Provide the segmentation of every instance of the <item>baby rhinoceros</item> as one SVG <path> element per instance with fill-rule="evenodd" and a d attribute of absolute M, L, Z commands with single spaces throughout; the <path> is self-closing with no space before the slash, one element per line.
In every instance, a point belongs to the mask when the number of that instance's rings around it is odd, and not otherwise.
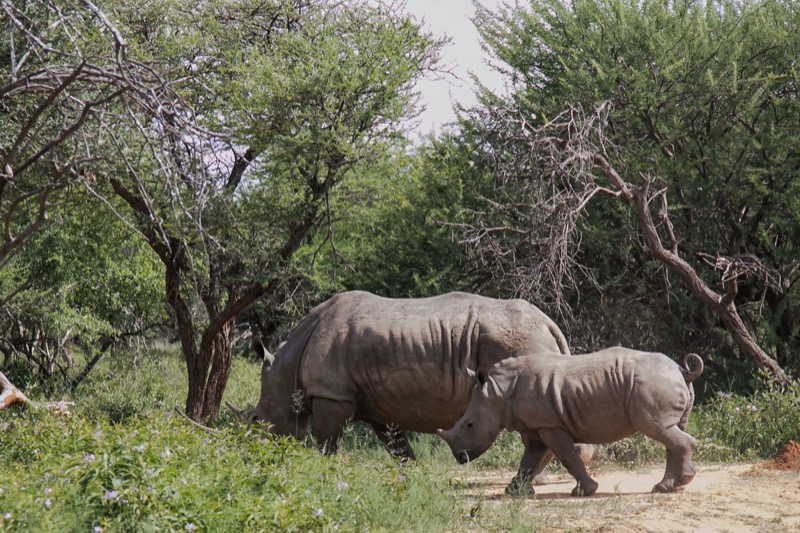
<path fill-rule="evenodd" d="M 696 474 L 690 460 L 698 442 L 685 431 L 694 399 L 692 383 L 703 372 L 703 362 L 697 354 L 687 354 L 681 366 L 664 355 L 614 347 L 594 353 L 572 357 L 544 354 L 504 360 L 487 370 L 482 368 L 471 375 L 476 382 L 467 411 L 452 429 L 436 431 L 449 445 L 459 463 L 466 463 L 479 457 L 494 443 L 501 429 L 519 432 L 534 448 L 532 462 L 546 460 L 550 448 L 578 483 L 572 496 L 590 496 L 597 490 L 598 485 L 588 474 L 574 447 L 575 443 L 600 444 L 618 441 L 638 431 L 664 444 L 666 448 L 666 470 L 663 479 L 653 488 L 653 492 L 671 492 L 689 483 Z"/>

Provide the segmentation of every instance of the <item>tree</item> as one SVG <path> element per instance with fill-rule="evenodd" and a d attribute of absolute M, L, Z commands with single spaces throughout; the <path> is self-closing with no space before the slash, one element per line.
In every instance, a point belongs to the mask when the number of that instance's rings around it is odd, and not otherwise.
<path fill-rule="evenodd" d="M 781 364 L 792 364 L 798 329 L 792 317 L 798 276 L 796 253 L 798 165 L 793 137 L 800 120 L 796 76 L 790 60 L 800 47 L 797 33 L 789 29 L 799 16 L 794 4 L 772 1 L 733 3 L 599 1 L 532 1 L 529 9 L 504 9 L 496 16 L 480 10 L 478 28 L 504 67 L 515 90 L 508 100 L 485 94 L 484 103 L 463 122 L 463 138 L 475 148 L 480 166 L 495 169 L 494 193 L 485 210 L 465 227 L 474 254 L 519 288 L 548 289 L 550 301 L 561 307 L 587 297 L 588 287 L 601 285 L 616 277 L 620 265 L 636 268 L 647 287 L 634 289 L 638 301 L 677 317 L 674 300 L 684 302 L 670 279 L 677 276 L 695 301 L 704 303 L 680 327 L 685 332 L 703 331 L 707 339 L 721 325 L 744 357 L 784 380 Z M 555 150 L 538 155 L 543 127 L 566 109 L 606 109 L 592 153 L 601 156 L 605 163 L 583 153 Z M 656 242 L 644 217 L 652 200 L 665 201 L 656 223 L 662 238 Z M 615 204 L 600 199 L 609 191 L 636 204 L 634 223 Z M 678 199 L 669 206 L 666 192 L 629 186 L 640 174 Z M 612 170 L 628 188 L 597 181 Z M 579 130 L 567 128 L 559 138 L 567 147 Z M 698 285 L 723 287 L 714 297 L 699 289 Z M 752 346 L 758 340 L 772 346 L 774 356 Z M 600 252 L 612 256 L 606 263 L 589 263 Z M 638 240 L 623 236 L 631 228 L 638 228 Z M 749 342 L 739 334 L 742 327 L 751 332 Z M 674 260 L 682 248 L 685 265 Z M 646 250 L 656 265 L 638 250 Z"/>
<path fill-rule="evenodd" d="M 437 44 L 393 5 L 295 0 L 230 2 L 221 0 L 189 7 L 178 1 L 142 6 L 119 4 L 113 15 L 130 36 L 127 53 L 143 64 L 156 65 L 167 86 L 180 91 L 181 104 L 151 116 L 149 124 L 131 112 L 128 123 L 139 136 L 113 134 L 111 140 L 123 156 L 122 167 L 106 171 L 107 182 L 128 208 L 119 214 L 143 236 L 165 267 L 166 299 L 174 315 L 188 372 L 187 415 L 196 420 L 213 421 L 217 416 L 230 369 L 233 326 L 238 315 L 252 303 L 278 288 L 292 265 L 293 256 L 315 226 L 327 217 L 331 191 L 344 180 L 355 163 L 381 154 L 386 144 L 400 135 L 399 121 L 414 109 L 413 82 L 435 63 Z"/>
<path fill-rule="evenodd" d="M 104 131 L 115 127 L 112 111 L 126 105 L 147 110 L 157 108 L 161 101 L 158 91 L 164 84 L 148 66 L 129 61 L 124 53 L 128 43 L 100 8 L 88 0 L 66 1 L 33 0 L 26 2 L 1 1 L 4 29 L 0 39 L 0 212 L 4 232 L 0 245 L 0 300 L 4 312 L 0 320 L 0 346 L 6 366 L 14 355 L 22 353 L 46 378 L 61 362 L 64 344 L 72 339 L 77 331 L 87 334 L 93 321 L 67 304 L 69 288 L 44 285 L 45 280 L 65 271 L 41 263 L 39 272 L 27 262 L 37 255 L 58 258 L 60 250 L 56 242 L 43 247 L 45 230 L 51 230 L 50 237 L 56 234 L 58 225 L 83 203 L 79 198 L 81 181 L 93 182 L 96 170 L 117 157 L 112 147 L 103 143 Z M 94 330 L 121 325 L 109 317 L 105 325 Z M 58 301 L 48 299 L 56 295 L 65 299 Z"/>

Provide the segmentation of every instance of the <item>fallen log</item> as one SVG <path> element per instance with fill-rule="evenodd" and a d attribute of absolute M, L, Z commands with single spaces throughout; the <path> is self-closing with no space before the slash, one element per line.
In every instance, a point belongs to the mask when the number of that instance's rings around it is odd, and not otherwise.
<path fill-rule="evenodd" d="M 0 411 L 11 405 L 15 404 L 19 404 L 36 408 L 44 407 L 54 414 L 61 416 L 68 417 L 72 415 L 67 408 L 76 404 L 73 402 L 65 401 L 43 402 L 33 402 L 27 398 L 25 394 L 21 391 L 0 371 Z"/>
<path fill-rule="evenodd" d="M 16 387 L 10 381 L 1 371 L 0 374 L 0 387 L 2 387 L 2 392 L 0 392 L 0 411 L 13 404 L 18 403 L 25 405 L 31 404 L 30 400 Z"/>

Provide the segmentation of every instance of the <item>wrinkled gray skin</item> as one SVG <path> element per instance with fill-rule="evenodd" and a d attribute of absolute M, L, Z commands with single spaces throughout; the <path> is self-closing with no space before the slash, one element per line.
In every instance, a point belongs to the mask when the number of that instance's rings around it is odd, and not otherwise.
<path fill-rule="evenodd" d="M 544 461 L 551 449 L 578 483 L 572 496 L 589 496 L 597 490 L 598 484 L 590 478 L 574 447 L 575 443 L 603 444 L 618 441 L 638 431 L 664 444 L 667 451 L 666 470 L 662 481 L 653 487 L 653 492 L 671 492 L 689 483 L 696 475 L 690 459 L 697 443 L 685 430 L 694 399 L 692 381 L 702 373 L 703 363 L 698 355 L 688 354 L 681 367 L 665 355 L 615 347 L 591 354 L 566 358 L 544 353 L 506 360 L 487 370 L 481 368 L 474 376 L 476 382 L 467 411 L 452 429 L 436 431 L 449 444 L 456 459 L 462 464 L 477 458 L 492 445 L 501 429 L 519 432 L 532 447 L 530 461 Z M 689 360 L 696 369 L 689 370 Z"/>
<path fill-rule="evenodd" d="M 351 421 L 362 420 L 370 424 L 388 451 L 401 458 L 415 458 L 407 437 L 406 431 L 433 433 L 438 427 L 451 427 L 466 410 L 474 383 L 466 371 L 523 354 L 546 351 L 569 355 L 567 342 L 557 325 L 536 307 L 522 300 L 497 300 L 464 293 L 452 293 L 425 299 L 387 299 L 364 292 L 343 292 L 314 308 L 291 332 L 273 358 L 260 344 L 264 360 L 261 376 L 261 398 L 248 419 L 267 422 L 271 433 L 303 439 L 307 434 L 310 417 L 314 418 L 315 435 L 320 447 L 329 453 L 335 452 L 344 427 Z M 525 457 L 521 469 L 528 481 L 542 470 L 532 472 Z"/>

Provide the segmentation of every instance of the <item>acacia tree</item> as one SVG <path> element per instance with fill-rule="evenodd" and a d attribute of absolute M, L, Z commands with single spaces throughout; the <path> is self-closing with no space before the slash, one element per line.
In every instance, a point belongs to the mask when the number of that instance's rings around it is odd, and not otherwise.
<path fill-rule="evenodd" d="M 800 48 L 800 38 L 790 29 L 799 16 L 795 5 L 777 1 L 733 2 L 664 2 L 536 0 L 524 8 L 480 12 L 478 28 L 500 61 L 514 90 L 508 99 L 488 94 L 462 125 L 462 139 L 472 147 L 474 162 L 492 177 L 471 217 L 466 220 L 464 239 L 477 262 L 519 293 L 530 291 L 569 312 L 589 286 L 604 286 L 611 280 L 630 291 L 626 296 L 674 317 L 683 312 L 682 330 L 702 332 L 696 337 L 713 338 L 718 348 L 730 339 L 743 357 L 785 381 L 781 366 L 793 363 L 798 328 L 792 316 L 799 272 L 796 252 L 798 167 L 794 136 L 800 121 L 796 75 L 791 59 Z M 546 152 L 553 160 L 544 174 L 539 144 L 529 137 L 565 109 L 605 109 L 595 154 L 606 162 L 567 149 L 579 120 L 559 134 L 565 151 Z M 659 247 L 644 218 L 652 201 L 664 202 L 655 223 L 662 233 Z M 637 208 L 634 220 L 603 192 L 629 199 Z M 641 175 L 665 191 L 633 187 Z M 673 279 L 680 279 L 691 299 L 684 299 Z M 722 289 L 709 293 L 699 284 Z M 771 346 L 771 356 L 758 346 Z M 629 281 L 635 272 L 638 286 Z M 586 168 L 575 174 L 577 163 Z"/>
<path fill-rule="evenodd" d="M 107 178 L 112 191 L 129 207 L 118 214 L 142 235 L 165 266 L 166 298 L 175 318 L 188 373 L 187 415 L 196 420 L 212 421 L 217 417 L 230 368 L 235 317 L 260 297 L 274 290 L 285 276 L 293 256 L 312 228 L 327 216 L 331 192 L 358 162 L 378 155 L 399 133 L 399 122 L 414 109 L 413 82 L 435 63 L 437 44 L 399 10 L 400 4 L 345 3 L 311 0 L 219 1 L 189 7 L 180 1 L 142 6 L 119 4 L 113 15 L 131 36 L 128 55 L 148 64 L 158 60 L 161 76 L 180 86 L 181 106 L 152 115 L 147 123 L 132 109 L 128 121 L 140 136 L 111 135 L 124 164 Z M 98 185 L 97 195 L 106 194 Z"/>
<path fill-rule="evenodd" d="M 48 377 L 60 363 L 64 345 L 76 334 L 86 335 L 93 327 L 84 316 L 71 318 L 75 328 L 65 327 L 56 340 L 44 317 L 57 311 L 42 303 L 42 295 L 48 292 L 69 293 L 73 288 L 58 287 L 64 291 L 53 291 L 52 283 L 57 276 L 44 260 L 59 253 L 40 235 L 64 218 L 76 215 L 82 204 L 77 194 L 81 180 L 92 180 L 104 161 L 115 160 L 115 155 L 108 145 L 103 145 L 104 130 L 116 127 L 110 110 L 126 105 L 146 111 L 168 106 L 167 99 L 162 98 L 164 83 L 147 65 L 129 61 L 125 53 L 127 42 L 101 9 L 89 0 L 63 1 L 37 0 L 14 2 L 3 0 L 0 4 L 4 28 L 0 38 L 0 217 L 3 231 L 0 240 L 0 328 L 0 349 L 6 366 L 16 354 L 22 354 L 42 377 Z M 120 333 L 110 331 L 112 319 L 106 314 L 100 321 L 108 342 Z M 25 245 L 34 249 L 30 255 L 19 257 Z M 30 259 L 37 254 L 42 260 L 37 268 Z M 131 317 L 128 325 L 143 317 Z M 31 246 L 38 237 L 41 244 Z"/>

